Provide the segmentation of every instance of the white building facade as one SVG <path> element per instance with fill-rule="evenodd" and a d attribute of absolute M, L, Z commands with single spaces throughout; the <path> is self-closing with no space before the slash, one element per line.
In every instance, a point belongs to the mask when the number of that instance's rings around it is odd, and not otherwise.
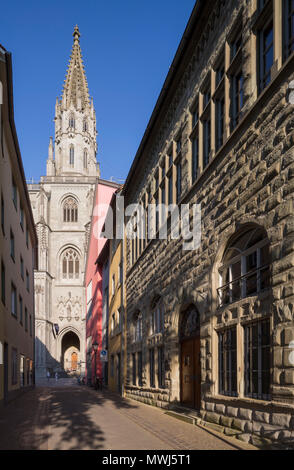
<path fill-rule="evenodd" d="M 100 172 L 96 159 L 97 146 L 96 139 L 96 120 L 93 102 L 90 98 L 82 58 L 79 40 L 80 34 L 77 25 L 73 34 L 74 42 L 61 99 L 57 98 L 55 109 L 55 141 L 50 137 L 46 176 L 41 177 L 40 183 L 28 185 L 39 244 L 38 249 L 39 266 L 35 274 L 35 285 L 36 377 L 45 377 L 48 370 L 52 374 L 57 371 L 66 373 L 83 372 L 85 368 L 85 301 L 84 273 L 95 187 Z"/>

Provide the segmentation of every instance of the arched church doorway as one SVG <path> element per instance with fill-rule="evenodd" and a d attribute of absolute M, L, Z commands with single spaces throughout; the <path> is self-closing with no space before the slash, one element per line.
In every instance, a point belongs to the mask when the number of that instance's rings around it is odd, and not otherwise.
<path fill-rule="evenodd" d="M 78 371 L 79 367 L 80 351 L 80 342 L 78 336 L 73 331 L 69 331 L 64 335 L 62 339 L 61 358 L 61 362 L 63 369 L 67 372 L 74 372 Z"/>
<path fill-rule="evenodd" d="M 200 350 L 200 319 L 199 314 L 194 305 L 190 305 L 185 311 L 181 313 L 180 326 L 180 366 L 181 388 L 181 403 L 189 407 L 200 409 L 201 401 L 201 373 Z"/>

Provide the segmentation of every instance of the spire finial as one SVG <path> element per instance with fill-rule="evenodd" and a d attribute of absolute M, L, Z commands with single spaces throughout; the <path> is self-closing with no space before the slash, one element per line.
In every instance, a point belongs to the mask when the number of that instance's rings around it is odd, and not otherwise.
<path fill-rule="evenodd" d="M 73 35 L 74 39 L 74 41 L 78 41 L 79 43 L 79 40 L 80 34 L 79 29 L 77 24 L 74 29 Z"/>

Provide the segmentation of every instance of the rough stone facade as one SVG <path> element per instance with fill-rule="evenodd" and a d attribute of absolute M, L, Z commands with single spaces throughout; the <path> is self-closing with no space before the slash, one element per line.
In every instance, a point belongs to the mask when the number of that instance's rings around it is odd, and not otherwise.
<path fill-rule="evenodd" d="M 276 17 L 283 2 L 274 2 L 274 22 L 276 29 L 275 60 L 270 83 L 260 94 L 257 90 L 256 55 L 256 36 L 253 26 L 258 15 L 256 1 L 235 1 L 197 2 L 183 39 L 124 188 L 126 204 L 142 202 L 149 189 L 156 194 L 156 177 L 158 170 L 181 134 L 181 152 L 182 188 L 179 203 L 201 204 L 201 244 L 197 250 L 182 251 L 183 238 L 172 240 L 169 230 L 168 240 L 150 240 L 139 252 L 137 259 L 133 260 L 131 240 L 127 240 L 126 290 L 127 294 L 128 354 L 126 389 L 127 396 L 162 407 L 181 402 L 180 363 L 181 345 L 179 335 L 182 312 L 190 305 L 194 305 L 200 316 L 201 404 L 199 412 L 202 418 L 223 428 L 237 429 L 241 439 L 253 442 L 267 438 L 294 441 L 294 366 L 291 356 L 294 346 L 294 284 L 294 217 L 293 213 L 294 139 L 294 107 L 291 98 L 294 76 L 294 58 L 292 53 L 285 61 L 279 54 L 281 39 Z M 241 120 L 232 132 L 229 126 L 229 104 L 225 105 L 225 140 L 217 151 L 212 124 L 212 142 L 207 168 L 200 161 L 198 177 L 192 183 L 191 166 L 191 111 L 195 102 L 203 98 L 203 89 L 206 78 L 224 49 L 228 66 L 228 43 L 240 24 L 242 29 L 243 106 Z M 268 242 L 270 282 L 264 290 L 221 306 L 218 299 L 219 273 L 225 251 L 233 236 L 250 226 L 259 227 L 265 231 Z M 245 396 L 244 375 L 244 327 L 264 318 L 270 320 L 270 399 L 264 400 Z M 218 333 L 232 326 L 237 328 L 237 396 L 223 396 L 219 390 L 219 362 Z M 164 346 L 165 387 L 150 386 L 149 353 L 152 343 Z M 150 336 L 150 319 L 153 299 L 159 295 L 164 305 L 164 328 L 160 333 Z M 132 353 L 141 350 L 143 357 L 141 385 L 132 383 Z M 140 341 L 136 341 L 133 332 L 137 312 L 142 312 L 142 333 Z M 229 96 L 229 79 L 226 73 L 225 79 L 226 101 Z M 215 105 L 212 100 L 212 120 Z"/>

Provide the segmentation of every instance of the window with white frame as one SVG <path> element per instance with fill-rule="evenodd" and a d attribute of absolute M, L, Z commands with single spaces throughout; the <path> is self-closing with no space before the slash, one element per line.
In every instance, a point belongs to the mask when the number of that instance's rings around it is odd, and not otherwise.
<path fill-rule="evenodd" d="M 219 306 L 225 305 L 241 299 L 251 295 L 257 294 L 269 286 L 270 279 L 269 262 L 269 242 L 262 229 L 253 227 L 243 231 L 232 239 L 225 252 L 223 258 L 222 265 L 219 271 L 219 281 L 220 287 L 218 288 Z"/>

